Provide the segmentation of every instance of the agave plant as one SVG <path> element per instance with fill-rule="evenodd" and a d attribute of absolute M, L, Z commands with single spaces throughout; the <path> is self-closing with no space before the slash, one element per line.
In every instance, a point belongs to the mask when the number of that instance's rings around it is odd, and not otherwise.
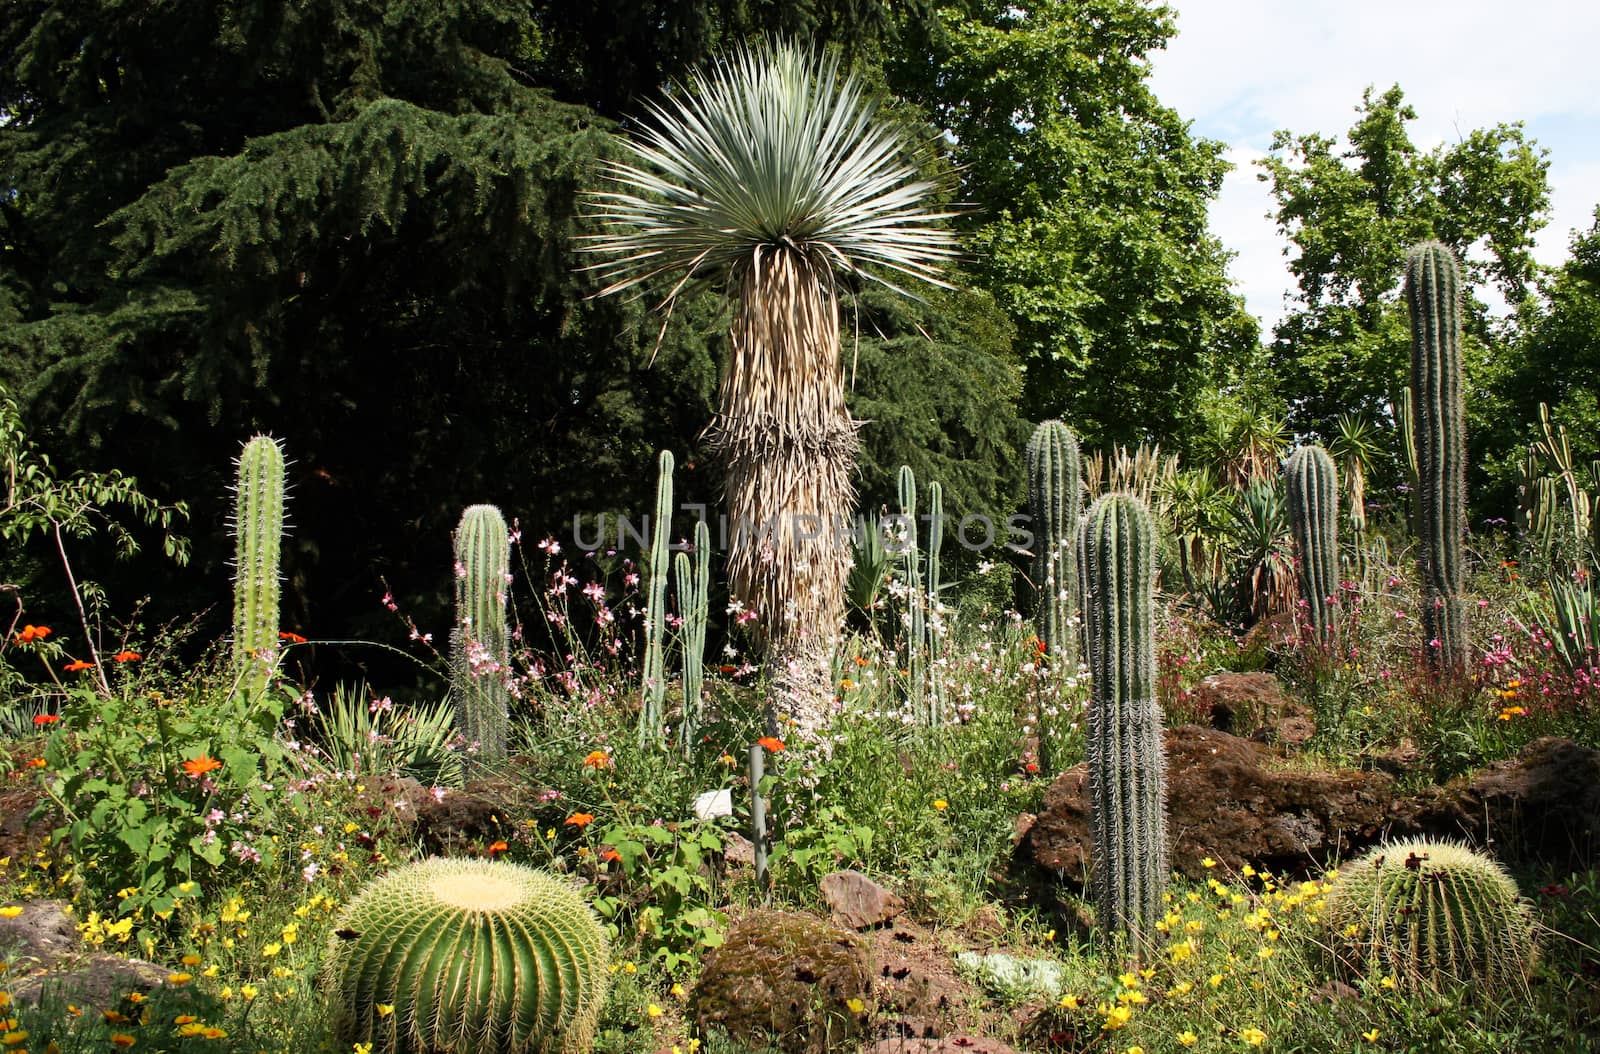
<path fill-rule="evenodd" d="M 831 59 L 784 44 L 738 49 L 650 106 L 641 132 L 622 146 L 627 159 L 606 166 L 609 188 L 590 195 L 603 230 L 584 247 L 607 255 L 593 267 L 611 282 L 601 293 L 620 293 L 662 276 L 673 282 L 664 309 L 695 279 L 716 279 L 735 292 L 730 356 L 721 377 L 718 411 L 707 433 L 724 464 L 727 511 L 735 526 L 727 559 L 732 592 L 758 615 L 781 702 L 807 727 L 819 724 L 830 696 L 828 642 L 842 618 L 850 555 L 847 525 L 855 500 L 850 477 L 858 444 L 857 425 L 846 407 L 839 334 L 840 283 L 843 278 L 876 280 L 892 289 L 906 279 L 942 284 L 939 269 L 957 254 L 952 233 L 931 224 L 947 215 L 926 206 L 935 184 L 918 178 L 898 129 L 881 119 L 862 84 Z"/>

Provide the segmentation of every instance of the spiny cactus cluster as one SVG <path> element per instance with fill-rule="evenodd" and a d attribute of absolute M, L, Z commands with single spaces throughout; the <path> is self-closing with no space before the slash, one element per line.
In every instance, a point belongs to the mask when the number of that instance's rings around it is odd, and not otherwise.
<path fill-rule="evenodd" d="M 1071 618 L 1079 602 L 1078 569 L 1075 549 L 1083 492 L 1081 455 L 1078 441 L 1070 429 L 1057 419 L 1042 422 L 1033 433 L 1026 448 L 1029 494 L 1034 540 L 1033 580 L 1040 598 L 1036 619 L 1037 633 L 1051 655 L 1059 656 L 1070 665 L 1077 663 L 1079 636 L 1071 627 Z"/>
<path fill-rule="evenodd" d="M 1533 918 L 1512 877 L 1495 861 L 1454 843 L 1419 839 L 1383 845 L 1341 868 L 1326 911 L 1340 968 L 1347 973 L 1382 972 L 1411 988 L 1439 989 L 1470 982 L 1497 996 L 1523 989 L 1537 950 Z"/>
<path fill-rule="evenodd" d="M 1428 665 L 1436 674 L 1464 669 L 1468 656 L 1462 591 L 1465 571 L 1463 548 L 1465 504 L 1465 435 L 1462 384 L 1459 262 L 1449 248 L 1438 242 L 1424 242 L 1412 247 L 1405 265 L 1405 295 L 1411 316 L 1413 427 L 1417 456 L 1419 508 L 1419 556 L 1423 590 L 1422 612 Z"/>
<path fill-rule="evenodd" d="M 239 688 L 246 698 L 256 699 L 266 692 L 277 668 L 279 635 L 280 562 L 285 510 L 285 458 L 280 441 L 258 434 L 245 444 L 237 465 L 234 524 L 236 547 L 233 628 L 233 657 Z"/>
<path fill-rule="evenodd" d="M 609 981 L 607 937 L 581 897 L 563 880 L 521 865 L 487 860 L 435 858 L 396 869 L 370 883 L 344 908 L 328 944 L 324 980 L 331 1004 L 333 1031 L 342 1050 L 369 1046 L 375 1054 L 417 1054 L 446 1051 L 456 1054 L 576 1054 L 589 1050 Z"/>
<path fill-rule="evenodd" d="M 1285 471 L 1288 508 L 1298 561 L 1300 591 L 1317 638 L 1324 642 L 1331 640 L 1334 628 L 1333 606 L 1339 583 L 1339 556 L 1337 531 L 1339 499 L 1337 473 L 1331 456 L 1321 446 L 1309 445 L 1298 448 L 1286 462 Z"/>
<path fill-rule="evenodd" d="M 1087 748 L 1094 860 L 1092 885 L 1099 924 L 1108 934 L 1125 933 L 1136 950 L 1154 937 L 1168 875 L 1165 811 L 1165 762 L 1160 713 L 1156 700 L 1154 577 L 1157 559 L 1153 521 L 1147 507 L 1136 497 L 1118 493 L 1100 497 L 1085 514 L 1077 543 L 1083 589 L 1088 664 L 1092 679 Z"/>
<path fill-rule="evenodd" d="M 510 549 L 509 531 L 501 511 L 493 505 L 479 504 L 464 510 L 454 538 L 456 622 L 452 635 L 452 691 L 456 707 L 458 731 L 474 753 L 473 764 L 478 768 L 505 759 L 509 721 L 509 641 L 506 622 Z"/>

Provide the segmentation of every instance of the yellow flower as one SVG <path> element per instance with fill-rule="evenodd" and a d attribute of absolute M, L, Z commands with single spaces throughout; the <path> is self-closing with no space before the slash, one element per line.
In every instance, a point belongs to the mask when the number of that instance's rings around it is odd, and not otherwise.
<path fill-rule="evenodd" d="M 394 1004 L 376 1004 L 375 1008 L 380 1018 L 389 1016 L 394 1013 L 395 1009 Z"/>
<path fill-rule="evenodd" d="M 190 1037 L 198 1035 L 205 1031 L 206 1026 L 202 1023 L 192 1021 L 181 1024 L 178 1030 L 178 1034 L 183 1037 Z"/>
<path fill-rule="evenodd" d="M 282 949 L 282 945 L 276 942 L 272 942 L 263 947 L 261 953 L 263 957 L 269 958 L 275 956 L 280 953 Z"/>
<path fill-rule="evenodd" d="M 932 803 L 935 810 L 942 811 L 948 808 L 948 801 L 941 799 L 937 799 Z"/>
<path fill-rule="evenodd" d="M 372 1054 L 372 1043 L 355 1043 L 353 1046 L 353 1054 Z"/>
<path fill-rule="evenodd" d="M 1076 1010 L 1080 1008 L 1081 1004 L 1076 995 L 1069 993 L 1062 996 L 1059 1002 L 1059 1006 L 1064 1009 L 1071 1010 Z"/>
<path fill-rule="evenodd" d="M 167 982 L 174 985 L 183 985 L 193 980 L 192 974 L 185 972 L 171 973 L 167 975 Z"/>
<path fill-rule="evenodd" d="M 623 973 L 631 975 L 637 973 L 637 967 L 635 963 L 630 960 L 628 961 L 624 961 L 621 967 Z"/>
<path fill-rule="evenodd" d="M 200 964 L 202 960 L 202 956 L 192 953 L 184 956 L 180 960 L 182 964 L 187 967 L 195 966 Z"/>
<path fill-rule="evenodd" d="M 1198 1042 L 1198 1038 L 1194 1032 L 1185 1030 L 1176 1037 L 1179 1044 L 1184 1047 L 1189 1047 L 1193 1046 Z"/>
<path fill-rule="evenodd" d="M 208 1027 L 201 1032 L 203 1038 L 215 1040 L 227 1038 L 228 1033 L 223 1029 L 216 1027 Z"/>
<path fill-rule="evenodd" d="M 1187 995 L 1193 988 L 1192 982 L 1184 981 L 1174 985 L 1172 991 L 1179 995 Z"/>
<path fill-rule="evenodd" d="M 239 991 L 241 996 L 248 1001 L 257 997 L 259 993 L 259 989 L 252 984 L 246 983 L 241 985 Z"/>
<path fill-rule="evenodd" d="M 1379 1031 L 1376 1027 L 1370 1030 L 1362 1033 L 1362 1038 L 1369 1042 L 1376 1042 L 1379 1035 Z"/>
<path fill-rule="evenodd" d="M 1257 874 L 1255 870 L 1249 863 L 1245 863 L 1242 868 L 1242 874 L 1246 877 L 1253 877 Z"/>
<path fill-rule="evenodd" d="M 1384 976 L 1379 983 L 1382 988 L 1387 989 L 1394 989 L 1396 986 L 1396 979 L 1392 976 Z"/>
<path fill-rule="evenodd" d="M 1103 1030 L 1116 1030 L 1122 1028 L 1132 1019 L 1132 1009 L 1125 1005 L 1120 1005 L 1107 1008 L 1105 1013 L 1106 1019 L 1102 1026 Z"/>
<path fill-rule="evenodd" d="M 1223 974 L 1219 973 L 1213 973 L 1208 979 L 1208 983 L 1211 987 L 1215 988 L 1220 986 L 1224 978 Z"/>
<path fill-rule="evenodd" d="M 174 1018 L 174 1024 L 179 1025 L 184 1025 L 192 1023 L 198 1020 L 196 1016 L 187 1014 L 179 1015 Z"/>
<path fill-rule="evenodd" d="M 25 1042 L 29 1034 L 27 1030 L 23 1029 L 16 1030 L 7 1032 L 0 1036 L 0 1042 L 7 1046 L 15 1046 Z"/>
<path fill-rule="evenodd" d="M 1202 859 L 1201 863 L 1204 868 L 1210 869 L 1216 867 L 1216 861 L 1208 856 Z"/>
<path fill-rule="evenodd" d="M 846 1001 L 847 1008 L 853 1013 L 859 1014 L 865 1011 L 865 1004 L 860 998 L 851 998 Z"/>
<path fill-rule="evenodd" d="M 664 1013 L 664 1010 L 656 1004 L 652 1003 L 647 1006 L 646 1011 L 647 1015 L 653 1019 L 661 1017 Z"/>
<path fill-rule="evenodd" d="M 15 918 L 21 915 L 23 911 L 22 906 L 12 905 L 0 908 L 0 917 L 8 918 Z"/>
<path fill-rule="evenodd" d="M 1139 985 L 1139 979 L 1133 972 L 1127 972 L 1119 975 L 1118 980 L 1121 985 L 1127 988 L 1137 988 Z"/>
<path fill-rule="evenodd" d="M 1239 1032 L 1239 1038 L 1246 1043 L 1252 1046 L 1261 1046 L 1267 1038 L 1266 1033 L 1254 1027 L 1248 1027 Z"/>
<path fill-rule="evenodd" d="M 1272 947 L 1262 946 L 1258 951 L 1258 957 L 1263 960 L 1269 959 L 1274 955 L 1275 951 Z"/>
<path fill-rule="evenodd" d="M 125 1049 L 134 1045 L 136 1041 L 134 1036 L 124 1033 L 112 1033 L 109 1037 L 109 1041 L 114 1045 Z"/>
<path fill-rule="evenodd" d="M 1144 1054 L 1144 1050 L 1142 1046 L 1136 1046 L 1138 1045 L 1129 1047 L 1125 1050 L 1124 1054 Z"/>
<path fill-rule="evenodd" d="M 675 997 L 681 998 L 685 996 L 685 991 L 681 983 L 674 983 L 668 993 Z"/>

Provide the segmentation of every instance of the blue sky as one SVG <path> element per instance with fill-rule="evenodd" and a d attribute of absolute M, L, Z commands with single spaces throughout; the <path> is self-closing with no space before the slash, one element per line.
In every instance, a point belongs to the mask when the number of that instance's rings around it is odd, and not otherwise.
<path fill-rule="evenodd" d="M 1264 156 L 1276 128 L 1341 137 L 1355 119 L 1354 109 L 1366 87 L 1399 84 L 1419 116 L 1409 127 L 1414 142 L 1426 149 L 1475 129 L 1520 119 L 1530 137 L 1549 150 L 1552 220 L 1540 234 L 1537 258 L 1552 265 L 1565 259 L 1572 229 L 1589 227 L 1600 196 L 1600 65 L 1592 56 L 1600 36 L 1600 3 L 1528 0 L 1512 4 L 1465 0 L 1346 0 L 1338 5 L 1315 0 L 1166 0 L 1177 13 L 1178 34 L 1165 51 L 1152 55 L 1152 86 L 1161 101 L 1192 121 L 1195 134 L 1227 142 L 1234 167 L 1211 211 L 1211 229 L 1236 256 L 1229 273 L 1251 310 L 1269 328 L 1284 312 L 1283 295 L 1292 289 L 1281 238 L 1268 217 L 1273 202 L 1253 162 Z"/>

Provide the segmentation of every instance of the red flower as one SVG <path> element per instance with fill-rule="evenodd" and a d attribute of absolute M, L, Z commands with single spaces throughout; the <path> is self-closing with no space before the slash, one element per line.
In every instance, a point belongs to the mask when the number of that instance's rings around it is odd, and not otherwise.
<path fill-rule="evenodd" d="M 621 854 L 613 848 L 606 848 L 599 854 L 602 861 L 621 861 Z"/>
<path fill-rule="evenodd" d="M 29 624 L 23 628 L 21 633 L 15 638 L 15 642 L 20 645 L 43 639 L 53 632 L 48 626 L 36 626 Z"/>
<path fill-rule="evenodd" d="M 38 714 L 33 719 L 33 723 L 37 726 L 41 727 L 59 722 L 60 718 L 57 714 Z"/>
<path fill-rule="evenodd" d="M 307 643 L 307 638 L 299 634 L 289 631 L 280 631 L 277 637 L 292 644 L 302 644 Z"/>
<path fill-rule="evenodd" d="M 724 664 L 718 666 L 719 672 L 723 674 L 733 674 L 737 672 L 738 668 L 737 666 Z"/>
<path fill-rule="evenodd" d="M 488 851 L 491 855 L 507 851 L 509 847 L 508 843 L 503 840 L 497 840 L 488 847 Z"/>
<path fill-rule="evenodd" d="M 129 650 L 123 650 L 113 656 L 113 662 L 122 663 L 141 660 L 142 654 Z"/>
<path fill-rule="evenodd" d="M 83 660 L 75 660 L 64 667 L 65 672 L 79 672 L 91 668 L 92 664 Z"/>
<path fill-rule="evenodd" d="M 202 755 L 201 757 L 183 762 L 181 768 L 192 777 L 198 778 L 221 767 L 223 763 L 207 755 Z"/>
<path fill-rule="evenodd" d="M 593 822 L 595 818 L 592 814 L 581 812 L 577 812 L 568 817 L 564 822 L 568 825 L 582 828 Z"/>
<path fill-rule="evenodd" d="M 785 750 L 785 745 L 782 740 L 775 737 L 768 736 L 758 739 L 757 744 L 766 750 L 771 753 L 777 753 Z"/>

